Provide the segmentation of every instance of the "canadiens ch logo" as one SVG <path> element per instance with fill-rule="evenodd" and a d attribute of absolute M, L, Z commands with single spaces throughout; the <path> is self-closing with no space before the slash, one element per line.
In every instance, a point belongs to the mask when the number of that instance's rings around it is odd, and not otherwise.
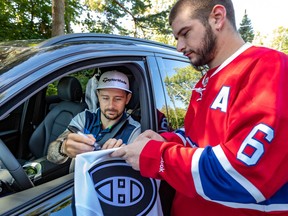
<path fill-rule="evenodd" d="M 145 215 L 151 210 L 154 205 L 156 201 L 157 195 L 157 187 L 155 179 L 146 178 L 142 177 L 139 172 L 132 169 L 125 161 L 119 160 L 113 160 L 111 161 L 107 161 L 96 165 L 89 170 L 90 175 L 94 184 L 95 191 L 99 199 L 104 215 Z"/>

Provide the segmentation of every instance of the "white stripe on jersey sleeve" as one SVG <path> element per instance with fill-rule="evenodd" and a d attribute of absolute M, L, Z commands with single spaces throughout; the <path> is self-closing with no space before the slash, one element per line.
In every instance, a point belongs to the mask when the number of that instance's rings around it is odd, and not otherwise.
<path fill-rule="evenodd" d="M 244 203 L 228 202 L 210 199 L 204 192 L 203 187 L 201 180 L 201 176 L 199 174 L 199 161 L 202 154 L 205 148 L 198 148 L 194 153 L 192 160 L 191 167 L 191 171 L 195 186 L 196 191 L 200 196 L 209 201 L 211 201 L 230 207 L 235 208 L 239 208 L 256 210 L 264 212 L 283 211 L 287 211 L 288 207 L 287 203 L 281 204 L 274 204 L 264 205 L 262 204 Z M 265 199 L 261 192 L 256 188 L 246 179 L 237 172 L 231 165 L 220 146 L 212 147 L 214 152 L 221 165 L 227 172 L 231 176 L 248 191 L 251 193 L 251 194 L 257 201 Z"/>
<path fill-rule="evenodd" d="M 207 200 L 211 200 L 210 198 L 205 195 L 201 181 L 201 178 L 199 172 L 199 161 L 202 153 L 204 149 L 205 148 L 197 148 L 192 158 L 191 169 L 192 177 L 194 181 L 196 192 L 205 199 Z"/>
<path fill-rule="evenodd" d="M 184 146 L 186 146 L 186 143 L 185 130 L 184 128 L 179 128 L 181 129 L 177 129 L 176 131 L 173 132 L 182 140 Z"/>
<path fill-rule="evenodd" d="M 249 192 L 253 197 L 256 201 L 258 203 L 263 201 L 266 200 L 266 199 L 262 193 L 249 181 L 243 176 L 234 169 L 227 158 L 222 149 L 220 145 L 218 145 L 212 148 L 212 149 L 216 156 L 218 160 L 227 173 L 233 178 Z"/>

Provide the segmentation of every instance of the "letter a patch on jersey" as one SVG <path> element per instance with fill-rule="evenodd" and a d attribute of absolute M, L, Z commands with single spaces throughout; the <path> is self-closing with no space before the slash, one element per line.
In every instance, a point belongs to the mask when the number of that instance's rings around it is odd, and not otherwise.
<path fill-rule="evenodd" d="M 215 99 L 211 107 L 211 108 L 216 110 L 219 109 L 223 112 L 227 112 L 227 109 L 229 97 L 230 87 L 224 86 L 223 86 Z"/>

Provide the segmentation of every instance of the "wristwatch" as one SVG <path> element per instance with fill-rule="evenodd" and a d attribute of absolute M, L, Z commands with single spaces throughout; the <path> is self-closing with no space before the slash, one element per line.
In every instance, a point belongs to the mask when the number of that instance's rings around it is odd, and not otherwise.
<path fill-rule="evenodd" d="M 62 146 L 66 139 L 66 137 L 64 138 L 61 140 L 60 139 L 59 147 L 58 151 L 60 155 L 64 157 L 68 157 L 69 156 L 62 151 Z"/>

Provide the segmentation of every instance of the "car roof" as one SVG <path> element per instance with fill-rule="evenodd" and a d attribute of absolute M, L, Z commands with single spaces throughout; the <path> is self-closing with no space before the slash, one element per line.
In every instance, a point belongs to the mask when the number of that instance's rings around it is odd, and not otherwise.
<path fill-rule="evenodd" d="M 110 34 L 88 33 L 74 33 L 72 34 L 67 34 L 51 38 L 39 44 L 38 47 L 45 47 L 58 44 L 62 44 L 74 42 L 92 42 L 105 43 L 132 44 L 136 45 L 137 44 L 144 44 L 150 46 L 157 47 L 161 47 L 167 49 L 175 50 L 175 47 L 162 43 L 157 42 L 155 41 L 137 38 L 126 36 L 116 35 Z"/>

